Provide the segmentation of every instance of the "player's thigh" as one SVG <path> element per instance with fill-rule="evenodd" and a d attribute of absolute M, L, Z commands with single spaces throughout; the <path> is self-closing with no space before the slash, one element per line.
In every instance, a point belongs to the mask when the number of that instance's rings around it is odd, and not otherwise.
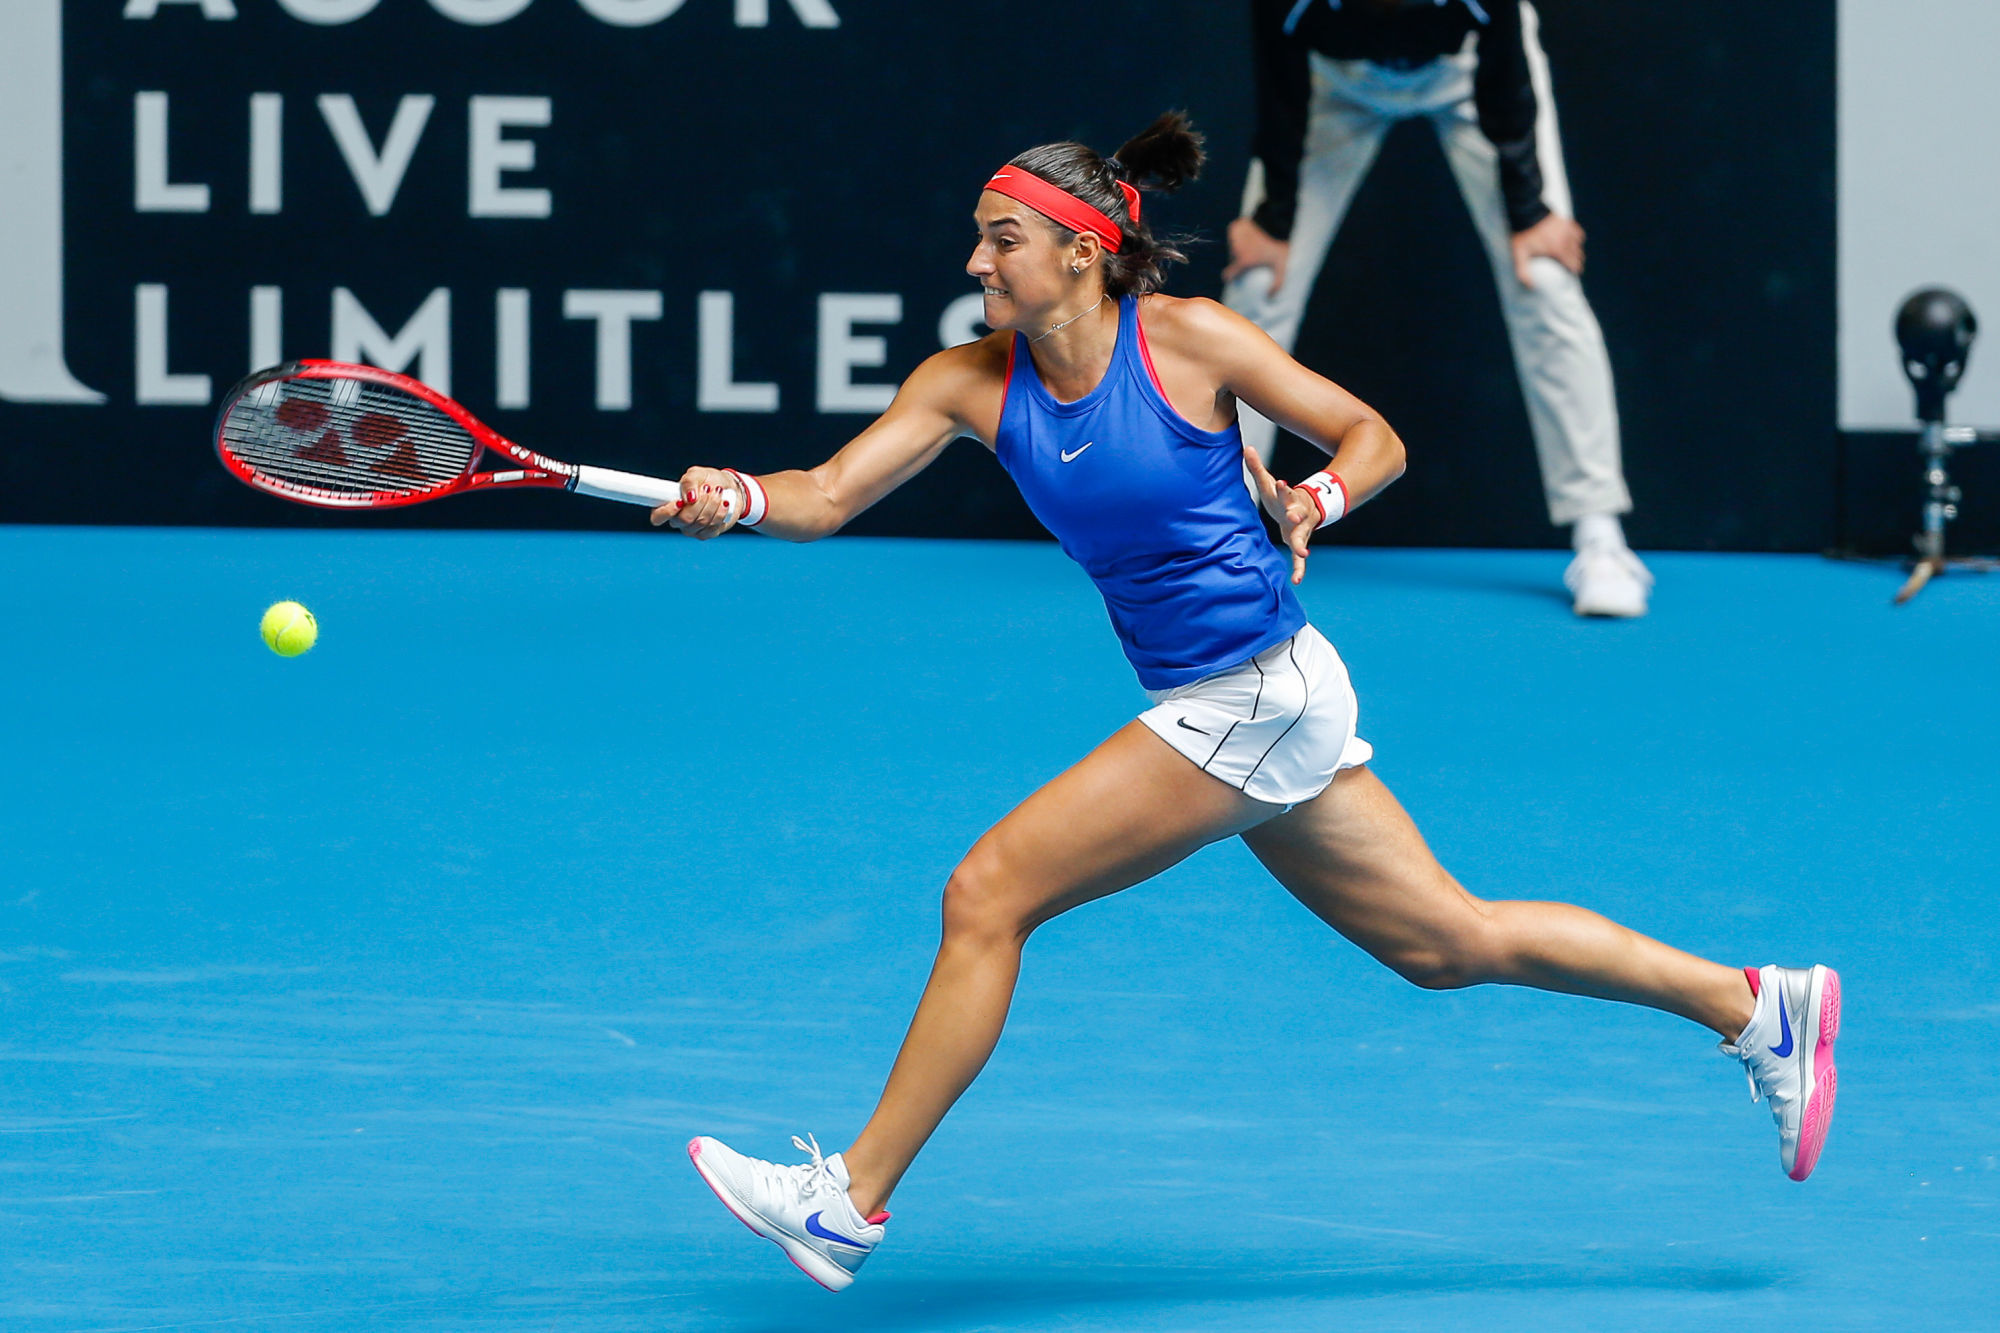
<path fill-rule="evenodd" d="M 1320 796 L 1242 834 L 1245 843 L 1286 889 L 1329 925 L 1373 955 L 1404 971 L 1429 970 L 1474 948 L 1487 926 L 1484 908 L 1439 863 L 1406 811 L 1369 768 L 1344 769 Z"/>
<path fill-rule="evenodd" d="M 959 868 L 947 893 L 948 919 L 953 903 L 989 923 L 1003 920 L 1024 932 L 1068 909 L 1138 883 L 1170 867 L 1204 845 L 1241 832 L 1277 815 L 1281 807 L 1257 801 L 1205 773 L 1136 720 L 1119 730 L 1078 763 L 1043 786 L 980 838 Z"/>

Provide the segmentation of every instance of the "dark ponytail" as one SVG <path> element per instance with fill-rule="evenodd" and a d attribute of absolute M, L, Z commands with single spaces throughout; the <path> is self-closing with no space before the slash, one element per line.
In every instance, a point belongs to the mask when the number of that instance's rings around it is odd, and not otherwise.
<path fill-rule="evenodd" d="M 1040 177 L 1097 208 L 1122 227 L 1121 251 L 1104 251 L 1104 286 L 1108 296 L 1143 295 L 1163 288 L 1165 265 L 1187 259 L 1173 237 L 1157 238 L 1145 220 L 1135 223 L 1117 181 L 1122 180 L 1141 190 L 1171 192 L 1197 177 L 1204 160 L 1203 139 L 1183 112 L 1169 110 L 1106 158 L 1079 142 L 1062 142 L 1038 146 L 1015 157 L 1010 164 Z M 1057 223 L 1049 223 L 1066 241 L 1076 234 Z"/>

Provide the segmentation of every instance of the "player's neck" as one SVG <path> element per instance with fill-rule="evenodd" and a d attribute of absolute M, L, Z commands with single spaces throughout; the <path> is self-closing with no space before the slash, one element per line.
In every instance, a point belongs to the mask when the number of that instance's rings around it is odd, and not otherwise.
<path fill-rule="evenodd" d="M 1061 400 L 1071 401 L 1090 392 L 1107 372 L 1115 347 L 1119 322 L 1119 304 L 1106 294 L 1072 314 L 1059 316 L 1042 335 L 1028 335 L 1031 358 L 1046 387 Z"/>

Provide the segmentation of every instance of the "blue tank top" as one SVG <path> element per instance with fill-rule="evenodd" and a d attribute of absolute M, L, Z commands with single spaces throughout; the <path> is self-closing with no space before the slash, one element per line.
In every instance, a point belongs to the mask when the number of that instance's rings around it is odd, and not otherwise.
<path fill-rule="evenodd" d="M 1138 300 L 1122 298 L 1113 358 L 1101 382 L 1081 400 L 1061 404 L 1043 386 L 1022 334 L 1015 334 L 995 452 L 1037 517 L 1093 579 L 1141 685 L 1150 690 L 1173 688 L 1237 664 L 1297 633 L 1307 621 L 1289 583 L 1290 557 L 1271 540 L 1242 480 L 1241 432 L 1235 423 L 1214 433 L 1193 426 L 1168 403 L 1153 371 L 1138 317 Z"/>

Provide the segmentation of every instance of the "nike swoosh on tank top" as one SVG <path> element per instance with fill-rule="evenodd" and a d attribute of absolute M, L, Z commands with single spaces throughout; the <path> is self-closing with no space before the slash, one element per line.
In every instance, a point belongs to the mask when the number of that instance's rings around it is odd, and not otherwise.
<path fill-rule="evenodd" d="M 1241 434 L 1236 424 L 1212 433 L 1193 426 L 1168 403 L 1150 364 L 1134 296 L 1120 300 L 1117 339 L 1110 365 L 1098 386 L 1076 403 L 1059 403 L 1040 381 L 1023 335 L 1015 334 L 995 452 L 1037 517 L 1095 582 L 1129 660 L 1146 690 L 1174 688 L 1239 663 L 1297 633 L 1307 622 L 1289 581 L 1290 557 L 1271 540 L 1242 480 Z"/>

